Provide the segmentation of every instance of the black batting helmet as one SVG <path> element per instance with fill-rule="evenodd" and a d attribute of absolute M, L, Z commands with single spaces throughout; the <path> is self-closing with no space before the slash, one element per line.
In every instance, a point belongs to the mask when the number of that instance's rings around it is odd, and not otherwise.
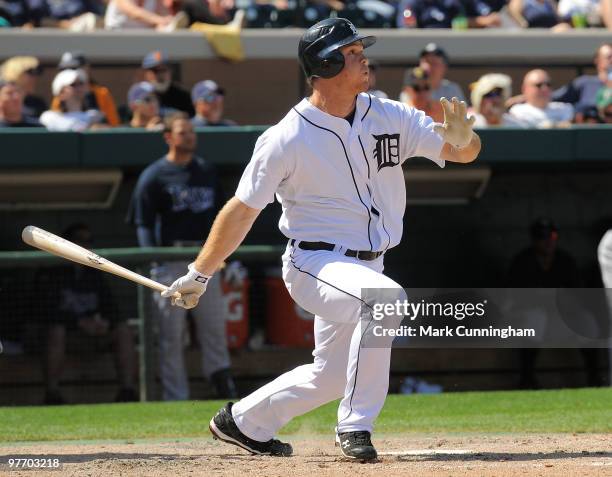
<path fill-rule="evenodd" d="M 307 77 L 333 78 L 344 68 L 344 57 L 339 50 L 344 46 L 358 41 L 362 42 L 364 49 L 376 43 L 376 37 L 360 35 L 353 24 L 344 18 L 329 18 L 315 24 L 304 33 L 300 40 L 298 51 L 299 62 Z"/>

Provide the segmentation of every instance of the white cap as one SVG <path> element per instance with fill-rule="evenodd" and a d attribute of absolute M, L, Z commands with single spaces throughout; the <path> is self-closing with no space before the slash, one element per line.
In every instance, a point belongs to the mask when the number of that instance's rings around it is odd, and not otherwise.
<path fill-rule="evenodd" d="M 72 84 L 78 79 L 85 83 L 88 81 L 87 74 L 81 69 L 67 69 L 63 70 L 56 75 L 52 83 L 52 92 L 54 96 L 59 95 L 63 88 Z"/>
<path fill-rule="evenodd" d="M 501 89 L 504 102 L 509 98 L 512 93 L 512 79 L 510 76 L 499 73 L 490 73 L 483 76 L 481 76 L 479 80 L 472 84 L 472 95 L 471 93 L 472 106 L 476 112 L 479 110 L 481 101 L 483 96 L 497 88 Z"/>

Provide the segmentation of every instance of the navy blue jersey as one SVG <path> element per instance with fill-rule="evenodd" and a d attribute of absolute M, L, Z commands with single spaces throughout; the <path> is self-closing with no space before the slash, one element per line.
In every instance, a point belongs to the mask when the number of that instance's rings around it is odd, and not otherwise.
<path fill-rule="evenodd" d="M 584 75 L 576 78 L 566 85 L 553 92 L 552 99 L 554 101 L 564 102 L 573 104 L 578 111 L 591 106 L 595 106 L 597 93 L 599 89 L 605 86 L 605 83 L 600 80 L 598 76 L 594 75 Z"/>
<path fill-rule="evenodd" d="M 145 227 L 154 230 L 155 246 L 171 246 L 176 241 L 203 241 L 207 237 L 216 214 L 222 205 L 223 199 L 215 170 L 211 164 L 198 157 L 194 157 L 192 161 L 186 165 L 179 165 L 172 163 L 163 157 L 146 168 L 140 176 L 132 197 L 127 218 L 128 222 L 140 227 Z"/>

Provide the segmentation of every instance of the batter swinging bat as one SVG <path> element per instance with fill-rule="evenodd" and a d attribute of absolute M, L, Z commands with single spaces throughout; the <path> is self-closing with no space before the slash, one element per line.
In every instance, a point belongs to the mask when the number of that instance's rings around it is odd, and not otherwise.
<path fill-rule="evenodd" d="M 24 228 L 22 232 L 22 237 L 23 241 L 31 246 L 72 261 L 110 273 L 119 276 L 161 292 L 167 290 L 166 286 L 118 265 L 90 251 L 56 235 L 35 226 L 30 225 Z M 177 293 L 175 295 L 178 299 L 181 295 Z"/>

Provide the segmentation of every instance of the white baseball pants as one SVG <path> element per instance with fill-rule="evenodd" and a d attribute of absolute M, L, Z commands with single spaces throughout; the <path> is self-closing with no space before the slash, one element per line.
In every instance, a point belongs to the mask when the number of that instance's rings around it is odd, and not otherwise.
<path fill-rule="evenodd" d="M 172 306 L 170 300 L 162 297 L 158 292 L 153 292 L 153 312 L 159 327 L 159 362 L 162 387 L 162 399 L 167 400 L 185 400 L 189 398 L 189 389 L 188 378 L 184 360 L 184 339 L 187 310 L 177 306 Z M 204 377 L 208 379 L 214 372 L 230 367 L 230 360 L 228 351 L 222 289 L 219 274 L 215 274 L 208 284 L 206 293 L 202 296 L 197 307 L 190 310 L 195 322 L 200 347 L 202 371 Z M 186 272 L 188 262 L 174 261 L 162 264 L 152 270 L 152 278 L 160 283 L 171 284 L 177 276 L 181 276 Z"/>
<path fill-rule="evenodd" d="M 292 297 L 298 305 L 315 315 L 314 326 L 315 347 L 313 363 L 300 366 L 284 374 L 233 405 L 232 413 L 238 427 L 246 436 L 259 441 L 266 441 L 272 438 L 280 428 L 293 418 L 335 399 L 342 398 L 338 411 L 336 432 L 373 431 L 373 422 L 381 410 L 388 391 L 389 372 L 392 338 L 387 338 L 384 347 L 370 348 L 360 346 L 362 336 L 373 320 L 360 320 L 361 288 L 392 288 L 403 294 L 401 286 L 383 274 L 383 256 L 371 261 L 363 261 L 330 251 L 308 251 L 289 245 L 283 257 L 283 278 Z"/>
<path fill-rule="evenodd" d="M 604 235 L 598 247 L 598 259 L 601 271 L 603 284 L 605 288 L 610 289 L 607 290 L 610 314 L 612 311 L 612 284 L 612 229 L 609 229 Z M 609 362 L 609 382 L 612 386 L 612 337 L 610 340 L 610 346 L 608 350 Z"/>

